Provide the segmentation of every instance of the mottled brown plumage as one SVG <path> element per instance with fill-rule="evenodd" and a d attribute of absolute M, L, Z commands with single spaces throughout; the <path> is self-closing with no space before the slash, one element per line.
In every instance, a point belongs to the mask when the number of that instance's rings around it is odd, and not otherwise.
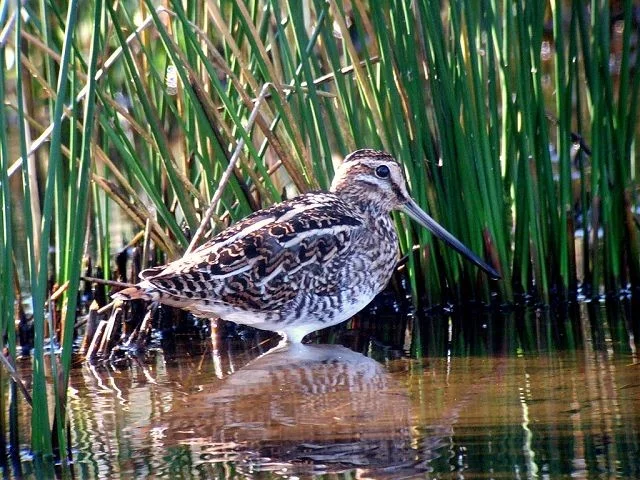
<path fill-rule="evenodd" d="M 297 343 L 308 333 L 344 321 L 363 308 L 386 286 L 396 265 L 399 253 L 395 229 L 389 214 L 393 209 L 403 210 L 491 274 L 497 276 L 495 271 L 475 256 L 423 212 L 409 197 L 400 165 L 387 153 L 367 149 L 354 152 L 346 158 L 336 173 L 330 192 L 306 194 L 252 214 L 208 241 L 188 255 L 167 265 L 148 269 L 141 273 L 142 283 L 114 294 L 114 298 L 130 299 L 141 298 L 183 308 L 199 316 L 220 318 L 276 332 Z"/>

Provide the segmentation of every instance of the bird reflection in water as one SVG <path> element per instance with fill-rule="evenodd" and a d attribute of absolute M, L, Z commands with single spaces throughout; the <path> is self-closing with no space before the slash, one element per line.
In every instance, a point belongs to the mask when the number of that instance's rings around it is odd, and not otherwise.
<path fill-rule="evenodd" d="M 268 465 L 291 464 L 313 468 L 321 464 L 388 468 L 407 464 L 411 460 L 408 394 L 381 364 L 370 358 L 338 345 L 281 344 L 224 378 L 222 382 L 205 386 L 203 390 L 187 397 L 183 408 L 175 408 L 165 416 L 162 428 L 166 436 L 182 444 L 198 445 L 201 452 L 208 452 L 207 459 L 213 460 L 232 457 L 239 468 L 244 461 L 250 461 L 253 469 Z"/>

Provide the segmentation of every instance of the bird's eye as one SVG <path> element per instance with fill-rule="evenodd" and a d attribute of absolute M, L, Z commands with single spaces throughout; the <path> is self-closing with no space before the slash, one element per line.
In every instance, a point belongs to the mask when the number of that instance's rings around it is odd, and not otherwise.
<path fill-rule="evenodd" d="M 377 177 L 382 178 L 388 178 L 390 174 L 390 172 L 389 168 L 385 165 L 380 165 L 375 169 L 375 173 Z"/>

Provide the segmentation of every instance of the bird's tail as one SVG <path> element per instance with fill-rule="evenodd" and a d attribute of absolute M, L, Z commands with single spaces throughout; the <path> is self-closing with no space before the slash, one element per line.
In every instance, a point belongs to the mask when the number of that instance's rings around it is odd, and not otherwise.
<path fill-rule="evenodd" d="M 114 293 L 110 296 L 115 300 L 132 300 L 137 299 L 150 300 L 153 298 L 142 287 L 138 285 L 134 285 L 134 286 L 126 288 Z"/>

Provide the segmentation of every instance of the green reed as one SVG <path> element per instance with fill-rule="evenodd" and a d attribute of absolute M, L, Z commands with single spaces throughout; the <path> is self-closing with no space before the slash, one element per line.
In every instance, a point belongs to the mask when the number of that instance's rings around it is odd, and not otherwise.
<path fill-rule="evenodd" d="M 38 267 L 39 263 L 36 255 L 40 255 L 41 247 L 40 241 L 42 236 L 34 231 L 39 228 L 39 217 L 34 224 L 33 218 L 30 182 L 37 177 L 29 173 L 32 166 L 28 159 L 24 120 L 18 126 L 20 134 L 19 142 L 21 155 L 24 164 L 22 179 L 24 199 L 23 209 L 26 228 L 27 244 L 28 272 L 33 297 L 34 317 L 34 324 L 41 328 L 34 330 L 34 344 L 33 367 L 34 374 L 33 397 L 34 403 L 45 409 L 35 410 L 31 417 L 32 437 L 32 443 L 34 450 L 46 453 L 51 453 L 51 445 L 50 441 L 47 397 L 44 368 L 44 331 L 45 313 L 43 297 L 46 286 L 46 270 L 43 285 L 39 285 Z M 18 116 L 24 118 L 23 103 L 24 93 L 22 89 L 23 83 L 23 76 L 21 68 L 16 68 L 16 91 Z M 22 22 L 19 14 L 16 18 L 16 42 L 21 32 Z M 39 199 L 34 199 L 33 203 L 38 203 Z M 47 257 L 42 255 L 46 261 Z M 42 295 L 37 294 L 41 291 Z"/>
<path fill-rule="evenodd" d="M 15 293 L 12 279 L 13 267 L 12 253 L 13 249 L 12 238 L 12 203 L 7 172 L 7 166 L 9 154 L 7 142 L 1 141 L 0 146 L 0 202 L 3 207 L 0 211 L 0 222 L 2 226 L 2 235 L 0 235 L 0 272 L 2 292 L 0 294 L 0 324 L 2 331 L 0 338 L 0 347 L 4 352 L 5 346 L 5 334 L 8 341 L 8 358 L 13 360 L 16 356 L 16 337 L 14 328 L 7 328 L 14 324 L 14 315 Z M 1 445 L 4 453 L 6 449 L 6 431 L 10 430 L 12 437 L 10 441 L 15 439 L 15 428 L 7 422 L 7 402 L 6 373 L 3 368 L 0 372 L 0 426 L 2 433 Z M 7 116 L 4 101 L 0 106 L 0 131 L 6 131 Z M 12 395 L 9 401 L 10 414 L 12 418 L 17 417 L 17 398 Z M 0 68 L 0 98 L 5 98 L 5 70 Z M 4 23 L 8 15 L 7 5 L 3 5 L 0 11 L 0 24 Z M 5 50 L 0 48 L 0 64 L 5 65 Z M 6 460 L 2 459 L 2 464 L 6 465 Z"/>
<path fill-rule="evenodd" d="M 572 298 L 580 284 L 608 292 L 640 283 L 639 244 L 634 210 L 637 206 L 636 138 L 640 81 L 637 57 L 632 50 L 632 1 L 624 0 L 619 24 L 610 22 L 608 2 L 592 2 L 588 16 L 580 2 L 434 1 L 382 0 L 378 2 L 241 0 L 171 1 L 162 9 L 149 0 L 135 4 L 94 1 L 78 11 L 75 1 L 63 12 L 56 1 L 41 0 L 24 22 L 2 2 L 0 28 L 14 20 L 13 34 L 0 47 L 0 61 L 19 51 L 25 58 L 10 71 L 0 73 L 0 128 L 5 139 L 0 149 L 2 165 L 1 319 L 11 358 L 15 358 L 14 301 L 32 296 L 35 326 L 31 439 L 34 453 L 66 452 L 65 406 L 83 260 L 90 256 L 110 279 L 114 252 L 122 247 L 122 239 L 111 236 L 109 225 L 124 216 L 130 223 L 126 236 L 147 228 L 162 261 L 177 258 L 187 247 L 241 139 L 241 156 L 217 204 L 211 226 L 214 232 L 258 209 L 292 195 L 329 186 L 336 159 L 359 147 L 385 148 L 404 163 L 413 196 L 429 213 L 474 250 L 500 268 L 504 280 L 494 283 L 403 217 L 396 216 L 402 249 L 409 253 L 407 269 L 416 298 L 427 303 L 474 299 L 511 301 L 519 294 L 532 294 L 545 303 L 553 296 Z M 62 300 L 49 310 L 49 277 L 67 288 Z M 45 312 L 60 310 L 61 338 L 47 327 Z M 271 85 L 252 127 L 246 124 L 264 84 Z M 620 60 L 613 72 L 610 63 L 614 26 L 623 33 L 615 38 Z M 61 344 L 61 355 L 44 355 L 51 337 Z M 35 139 L 50 127 L 48 140 L 30 157 Z M 9 172 L 16 159 L 8 150 L 18 146 L 22 164 Z M 24 238 L 14 231 L 17 216 L 24 220 Z M 47 393 L 45 376 L 53 371 L 53 396 Z M 19 194 L 12 196 L 10 180 L 20 179 Z M 22 279 L 15 293 L 13 277 Z M 9 114 L 18 118 L 8 125 Z"/>

